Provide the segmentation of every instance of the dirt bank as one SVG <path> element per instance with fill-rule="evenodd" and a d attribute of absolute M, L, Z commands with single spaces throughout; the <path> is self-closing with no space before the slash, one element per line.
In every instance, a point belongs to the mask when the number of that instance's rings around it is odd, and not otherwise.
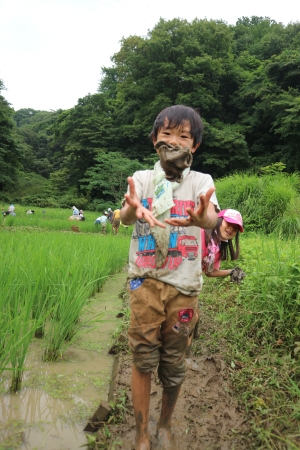
<path fill-rule="evenodd" d="M 211 335 L 215 324 L 207 322 L 207 316 L 203 313 L 201 325 L 201 338 L 197 340 L 197 346 L 201 345 L 201 356 L 194 356 L 192 351 L 191 355 L 186 359 L 187 373 L 173 417 L 173 427 L 175 442 L 180 450 L 195 449 L 199 450 L 230 449 L 247 449 L 254 448 L 249 437 L 250 427 L 247 421 L 245 412 L 234 396 L 230 378 L 231 367 L 227 364 L 223 358 L 226 342 L 219 343 L 217 353 L 210 353 Z M 99 448 L 130 450 L 134 449 L 135 424 L 133 414 L 131 398 L 131 356 L 120 356 L 119 368 L 115 388 L 115 398 L 125 396 L 126 401 L 121 423 L 113 425 L 108 423 L 105 428 L 100 430 L 98 436 L 100 445 L 108 445 Z M 161 407 L 161 393 L 162 389 L 155 373 L 152 377 L 150 412 L 150 428 L 152 449 L 156 448 L 155 430 Z"/>

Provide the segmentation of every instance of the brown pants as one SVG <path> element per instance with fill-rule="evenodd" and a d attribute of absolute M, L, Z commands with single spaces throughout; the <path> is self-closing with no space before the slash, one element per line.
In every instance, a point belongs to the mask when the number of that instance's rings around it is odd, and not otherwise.
<path fill-rule="evenodd" d="M 140 372 L 150 372 L 158 366 L 158 375 L 164 387 L 179 386 L 184 380 L 185 370 L 184 358 L 186 349 L 190 343 L 197 320 L 198 296 L 192 297 L 183 294 L 172 286 L 152 278 L 138 279 L 129 281 L 131 315 L 130 316 L 130 325 L 128 333 L 130 347 L 132 351 L 134 364 Z"/>

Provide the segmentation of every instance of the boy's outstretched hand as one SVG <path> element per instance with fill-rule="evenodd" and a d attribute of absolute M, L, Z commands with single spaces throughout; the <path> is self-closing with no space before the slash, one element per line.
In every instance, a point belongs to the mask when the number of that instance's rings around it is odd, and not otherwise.
<path fill-rule="evenodd" d="M 216 188 L 212 187 L 208 189 L 205 195 L 202 195 L 199 197 L 200 201 L 199 206 L 194 210 L 190 208 L 185 209 L 189 216 L 188 218 L 180 219 L 165 219 L 165 222 L 173 226 L 195 226 L 208 229 L 212 228 L 216 225 L 217 217 L 213 203 L 210 202 L 211 195 L 215 192 Z"/>
<path fill-rule="evenodd" d="M 166 228 L 166 225 L 155 218 L 151 211 L 150 211 L 142 205 L 136 193 L 133 177 L 128 177 L 129 192 L 124 195 L 126 202 L 125 206 L 121 209 L 121 221 L 126 225 L 132 224 L 138 219 L 142 218 L 149 223 L 150 227 L 157 225 L 163 228 Z"/>

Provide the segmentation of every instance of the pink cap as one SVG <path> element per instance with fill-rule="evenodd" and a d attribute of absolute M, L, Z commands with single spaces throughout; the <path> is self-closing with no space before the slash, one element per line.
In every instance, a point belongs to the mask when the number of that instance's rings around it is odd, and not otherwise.
<path fill-rule="evenodd" d="M 243 226 L 243 222 L 241 214 L 236 210 L 230 209 L 227 209 L 223 210 L 218 213 L 218 217 L 221 217 L 225 219 L 228 223 L 232 223 L 238 225 L 239 227 L 240 232 L 243 232 L 244 230 Z"/>

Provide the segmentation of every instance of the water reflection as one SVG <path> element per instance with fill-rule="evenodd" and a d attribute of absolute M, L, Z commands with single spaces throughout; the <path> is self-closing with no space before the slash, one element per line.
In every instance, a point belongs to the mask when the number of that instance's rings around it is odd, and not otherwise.
<path fill-rule="evenodd" d="M 93 308 L 97 308 L 97 313 L 105 311 L 105 320 L 89 333 L 84 334 L 80 343 L 81 347 L 73 345 L 68 351 L 63 360 L 57 363 L 44 363 L 41 358 L 42 352 L 39 343 L 35 342 L 32 347 L 26 363 L 27 369 L 24 378 L 24 385 L 20 393 L 14 394 L 6 393 L 0 395 L 0 441 L 3 445 L 6 439 L 10 438 L 12 443 L 8 448 L 12 450 L 16 449 L 35 450 L 77 450 L 88 441 L 83 431 L 88 419 L 96 409 L 102 398 L 106 398 L 108 391 L 113 359 L 107 353 L 110 343 L 110 332 L 115 329 L 117 323 L 115 317 L 122 305 L 118 295 L 126 280 L 126 272 L 115 277 L 115 282 L 109 281 L 101 293 L 96 296 Z M 102 352 L 94 350 L 100 343 L 103 348 Z M 4 386 L 8 392 L 10 381 L 6 381 Z"/>

